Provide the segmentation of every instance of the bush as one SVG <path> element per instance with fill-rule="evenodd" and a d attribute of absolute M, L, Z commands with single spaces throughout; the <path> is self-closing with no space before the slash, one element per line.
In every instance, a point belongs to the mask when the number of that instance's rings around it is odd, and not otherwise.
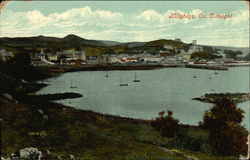
<path fill-rule="evenodd" d="M 211 146 L 212 146 L 213 150 L 214 153 L 218 155 L 230 155 L 237 156 L 241 154 L 245 154 L 247 150 L 247 137 L 248 133 L 246 129 L 239 124 L 242 122 L 244 111 L 236 107 L 236 103 L 235 105 L 231 100 L 224 98 L 213 107 L 210 111 L 206 111 L 204 116 L 203 119 L 204 123 L 203 124 L 204 129 L 208 130 L 210 135 L 209 137 Z"/>
<path fill-rule="evenodd" d="M 153 128 L 154 127 L 161 132 L 162 136 L 169 137 L 173 137 L 177 132 L 179 128 L 179 121 L 176 119 L 172 117 L 173 113 L 174 112 L 167 110 L 168 114 L 169 115 L 165 116 L 164 117 L 165 111 L 163 111 L 159 113 L 159 117 L 155 119 L 152 123 Z"/>

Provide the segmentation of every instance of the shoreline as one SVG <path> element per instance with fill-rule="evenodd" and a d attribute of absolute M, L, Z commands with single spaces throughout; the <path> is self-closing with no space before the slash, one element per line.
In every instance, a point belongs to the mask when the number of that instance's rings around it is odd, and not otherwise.
<path fill-rule="evenodd" d="M 96 112 L 89 110 L 80 109 L 55 102 L 52 102 L 53 99 L 60 99 L 61 96 L 66 96 L 66 98 L 71 98 L 73 94 L 75 98 L 81 97 L 77 93 L 57 93 L 50 95 L 33 95 L 31 94 L 37 92 L 48 84 L 44 85 L 36 85 L 36 88 L 29 92 L 31 95 L 23 95 L 27 98 L 17 103 L 7 102 L 0 98 L 0 102 L 6 104 L 3 106 L 8 119 L 14 119 L 16 125 L 10 129 L 13 132 L 19 132 L 23 135 L 22 137 L 18 135 L 17 138 L 25 140 L 25 145 L 20 142 L 16 142 L 17 146 L 9 145 L 8 150 L 4 150 L 4 157 L 12 153 L 17 149 L 21 149 L 26 145 L 26 141 L 32 146 L 42 149 L 46 149 L 52 151 L 52 160 L 55 156 L 60 155 L 65 157 L 68 154 L 72 154 L 79 158 L 81 157 L 86 158 L 84 152 L 89 149 L 89 146 L 94 147 L 89 150 L 91 154 L 102 157 L 111 151 L 116 155 L 117 159 L 122 159 L 124 155 L 123 150 L 127 150 L 126 154 L 130 154 L 139 157 L 146 158 L 144 153 L 147 152 L 156 155 L 161 155 L 165 158 L 176 158 L 179 156 L 175 156 L 159 149 L 159 147 L 165 146 L 169 149 L 177 149 L 182 151 L 180 146 L 173 147 L 166 138 L 160 135 L 159 131 L 152 127 L 150 123 L 154 120 L 139 119 L 132 117 L 122 117 L 118 115 L 105 114 Z M 189 125 L 180 123 L 180 133 L 200 133 L 200 128 L 196 125 Z M 75 67 L 63 69 L 57 68 L 60 72 L 52 72 L 48 70 L 52 68 L 43 68 L 44 71 L 50 73 L 48 78 L 58 76 L 62 73 L 77 71 Z M 211 157 L 215 159 L 224 158 L 222 157 L 215 157 L 211 154 L 206 154 L 202 151 L 198 151 L 204 155 L 190 153 L 192 149 L 187 148 L 183 151 L 188 155 L 195 155 L 199 159 L 205 159 L 202 157 Z M 45 131 L 47 137 L 42 137 L 29 135 L 29 133 Z M 13 121 L 5 121 L 5 125 L 8 126 Z M 163 68 L 158 66 L 152 66 L 149 68 Z M 18 129 L 23 126 L 27 126 L 28 127 L 21 130 Z M 75 145 L 77 149 L 68 149 Z M 101 145 L 107 143 L 111 144 L 109 146 Z M 157 158 L 157 156 L 152 156 L 153 160 Z M 236 157 L 227 157 L 231 160 Z M 103 150 L 98 150 L 98 148 L 103 148 Z M 108 157 L 107 159 L 115 158 L 113 157 Z M 12 118 L 17 116 L 19 119 Z M 68 139 L 64 139 L 66 135 Z M 104 66 L 102 69 L 106 69 Z M 77 154 L 81 152 L 83 154 Z M 98 67 L 94 69 L 99 69 Z"/>
<path fill-rule="evenodd" d="M 144 65 L 146 64 L 140 65 L 102 65 L 93 64 L 89 65 L 73 66 L 72 65 L 54 66 L 43 66 L 37 67 L 37 69 L 42 71 L 46 71 L 53 74 L 56 73 L 74 72 L 81 71 L 108 71 L 127 70 L 154 70 L 164 68 L 192 68 L 196 69 L 213 70 L 218 70 L 225 71 L 229 70 L 230 67 L 250 67 L 248 66 L 238 66 L 240 65 L 234 66 L 214 65 L 208 66 L 210 65 L 192 64 L 152 64 Z"/>

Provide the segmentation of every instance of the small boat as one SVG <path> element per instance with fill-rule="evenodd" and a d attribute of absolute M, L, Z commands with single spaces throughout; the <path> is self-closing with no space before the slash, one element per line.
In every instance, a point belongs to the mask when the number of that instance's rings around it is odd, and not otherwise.
<path fill-rule="evenodd" d="M 128 84 L 126 83 L 122 83 L 122 77 L 120 81 L 120 86 L 128 86 Z"/>
<path fill-rule="evenodd" d="M 108 72 L 107 70 L 105 78 L 106 77 L 110 77 L 108 76 Z"/>
<path fill-rule="evenodd" d="M 220 74 L 215 70 L 214 74 L 217 75 L 215 74 Z"/>
<path fill-rule="evenodd" d="M 193 76 L 193 78 L 197 78 L 197 76 Z"/>
<path fill-rule="evenodd" d="M 74 87 L 71 79 L 71 84 L 70 88 L 73 89 L 77 88 L 75 85 Z"/>
<path fill-rule="evenodd" d="M 134 78 L 133 82 L 140 82 L 140 80 L 136 78 L 136 71 L 135 73 L 135 80 Z"/>

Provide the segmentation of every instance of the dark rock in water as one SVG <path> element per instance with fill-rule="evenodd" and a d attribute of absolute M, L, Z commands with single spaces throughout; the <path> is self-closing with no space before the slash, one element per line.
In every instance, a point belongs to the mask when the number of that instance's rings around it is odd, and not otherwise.
<path fill-rule="evenodd" d="M 30 98 L 42 100 L 48 100 L 46 101 L 53 100 L 57 100 L 66 99 L 70 99 L 82 97 L 82 94 L 80 94 L 72 92 L 68 92 L 66 93 L 49 94 L 45 94 L 41 95 L 30 96 Z"/>
<path fill-rule="evenodd" d="M 193 100 L 197 100 L 202 102 L 211 103 L 215 103 L 215 104 L 223 100 L 224 99 L 226 99 L 235 104 L 242 103 L 250 100 L 250 93 L 212 93 L 214 94 L 210 93 L 212 94 L 206 94 L 203 96 L 197 98 L 193 98 Z"/>

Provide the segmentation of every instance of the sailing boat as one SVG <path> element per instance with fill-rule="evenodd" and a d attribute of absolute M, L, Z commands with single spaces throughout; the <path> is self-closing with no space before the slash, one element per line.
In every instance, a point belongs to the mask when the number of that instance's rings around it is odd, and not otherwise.
<path fill-rule="evenodd" d="M 106 71 L 106 76 L 104 77 L 110 77 L 108 75 L 108 71 Z"/>
<path fill-rule="evenodd" d="M 120 80 L 120 86 L 128 86 L 128 84 L 126 83 L 122 83 L 122 77 Z"/>
<path fill-rule="evenodd" d="M 73 82 L 71 78 L 71 84 L 70 88 L 73 89 L 78 87 L 74 86 L 73 87 Z"/>
<path fill-rule="evenodd" d="M 135 78 L 133 82 L 140 82 L 140 80 L 138 79 L 136 79 L 136 71 L 135 73 Z"/>
<path fill-rule="evenodd" d="M 219 74 L 215 69 L 214 75 L 215 74 Z"/>

